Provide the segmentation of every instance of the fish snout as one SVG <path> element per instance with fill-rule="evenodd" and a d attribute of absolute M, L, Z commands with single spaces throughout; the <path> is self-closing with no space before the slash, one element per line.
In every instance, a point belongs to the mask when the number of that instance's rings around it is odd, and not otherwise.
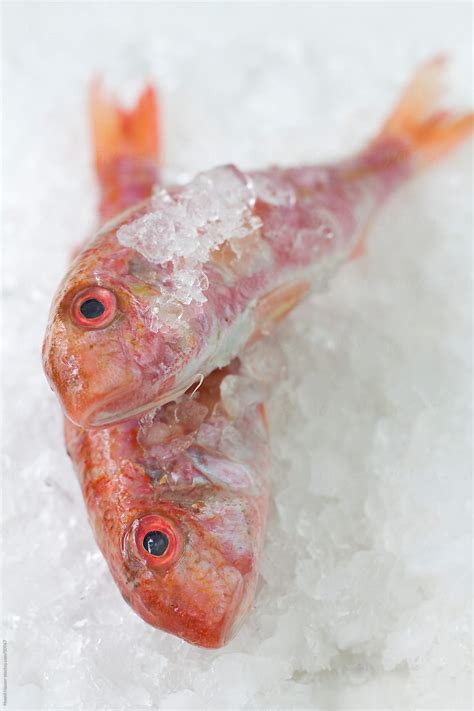
<path fill-rule="evenodd" d="M 111 409 L 114 413 L 128 410 L 131 402 L 136 396 L 137 389 L 141 382 L 141 374 L 138 368 L 128 366 L 118 342 L 112 342 L 107 350 L 95 348 L 95 334 L 89 334 L 89 341 L 78 347 L 68 341 L 60 330 L 51 329 L 46 338 L 43 347 L 43 362 L 45 373 L 51 388 L 57 394 L 65 414 L 74 424 L 85 428 L 101 424 L 96 421 L 100 414 Z"/>

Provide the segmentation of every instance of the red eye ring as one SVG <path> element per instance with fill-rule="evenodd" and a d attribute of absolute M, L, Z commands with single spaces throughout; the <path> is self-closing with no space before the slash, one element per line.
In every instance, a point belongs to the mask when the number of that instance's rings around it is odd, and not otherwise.
<path fill-rule="evenodd" d="M 72 317 L 76 325 L 89 329 L 96 329 L 103 328 L 110 324 L 115 316 L 117 308 L 116 298 L 113 292 L 108 289 L 97 286 L 93 286 L 80 291 L 75 297 L 72 304 Z"/>
<path fill-rule="evenodd" d="M 149 566 L 156 569 L 168 568 L 177 561 L 182 552 L 183 546 L 182 537 L 175 526 L 169 519 L 157 514 L 148 514 L 133 521 L 131 528 L 131 542 L 133 552 Z"/>

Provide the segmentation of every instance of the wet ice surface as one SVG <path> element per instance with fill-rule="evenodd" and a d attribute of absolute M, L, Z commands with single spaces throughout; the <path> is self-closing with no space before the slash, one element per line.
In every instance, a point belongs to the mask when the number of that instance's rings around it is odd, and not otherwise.
<path fill-rule="evenodd" d="M 4 636 L 8 641 L 8 700 L 10 708 L 297 709 L 470 708 L 470 563 L 469 394 L 471 351 L 469 332 L 469 263 L 472 226 L 469 150 L 460 151 L 441 167 L 405 187 L 386 208 L 372 230 L 367 256 L 340 271 L 328 291 L 305 303 L 281 328 L 276 339 L 285 361 L 274 371 L 277 382 L 269 407 L 274 456 L 269 526 L 256 607 L 236 639 L 223 650 L 203 651 L 146 626 L 123 602 L 93 541 L 77 484 L 63 446 L 59 408 L 42 375 L 38 354 L 50 300 L 73 246 L 92 228 L 96 197 L 90 169 L 84 104 L 88 79 L 98 69 L 130 99 L 150 74 L 161 84 L 164 104 L 165 169 L 170 180 L 185 179 L 214 165 L 234 162 L 245 169 L 341 156 L 358 147 L 375 129 L 417 61 L 443 48 L 453 51 L 452 101 L 469 104 L 470 25 L 467 6 L 353 6 L 345 12 L 318 5 L 294 8 L 190 8 L 113 5 L 63 6 L 7 7 L 5 123 L 5 355 L 4 596 Z M 259 373 L 256 358 L 247 367 Z"/>

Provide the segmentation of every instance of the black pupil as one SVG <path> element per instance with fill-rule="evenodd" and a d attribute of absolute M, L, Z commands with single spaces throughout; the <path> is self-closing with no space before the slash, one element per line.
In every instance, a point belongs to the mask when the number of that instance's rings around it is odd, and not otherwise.
<path fill-rule="evenodd" d="M 104 313 L 105 309 L 103 303 L 98 300 L 93 298 L 94 299 L 89 299 L 82 303 L 80 307 L 80 310 L 83 316 L 88 319 L 92 319 L 100 317 Z"/>
<path fill-rule="evenodd" d="M 146 551 L 150 554 L 158 557 L 163 555 L 167 549 L 169 544 L 168 537 L 163 532 L 159 531 L 149 531 L 145 536 L 143 540 L 143 546 Z"/>

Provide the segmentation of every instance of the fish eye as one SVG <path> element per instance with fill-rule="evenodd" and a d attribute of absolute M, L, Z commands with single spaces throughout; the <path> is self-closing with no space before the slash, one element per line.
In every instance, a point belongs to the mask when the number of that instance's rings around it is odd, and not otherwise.
<path fill-rule="evenodd" d="M 111 323 L 116 313 L 116 298 L 113 292 L 103 287 L 93 286 L 80 291 L 75 297 L 72 304 L 72 317 L 76 325 L 89 329 L 103 328 Z"/>
<path fill-rule="evenodd" d="M 157 514 L 148 514 L 134 521 L 131 528 L 132 532 L 132 551 L 137 555 L 149 566 L 157 569 L 167 568 L 176 562 L 182 550 L 182 540 L 176 526 L 168 519 Z"/>
<path fill-rule="evenodd" d="M 166 534 L 161 531 L 155 530 L 147 533 L 144 537 L 142 543 L 143 547 L 147 553 L 154 556 L 161 557 L 166 551 L 169 544 L 169 540 Z"/>
<path fill-rule="evenodd" d="M 99 317 L 105 312 L 105 307 L 103 303 L 97 299 L 93 298 L 92 299 L 88 299 L 81 304 L 80 309 L 81 313 L 85 318 L 90 319 L 94 319 Z"/>

